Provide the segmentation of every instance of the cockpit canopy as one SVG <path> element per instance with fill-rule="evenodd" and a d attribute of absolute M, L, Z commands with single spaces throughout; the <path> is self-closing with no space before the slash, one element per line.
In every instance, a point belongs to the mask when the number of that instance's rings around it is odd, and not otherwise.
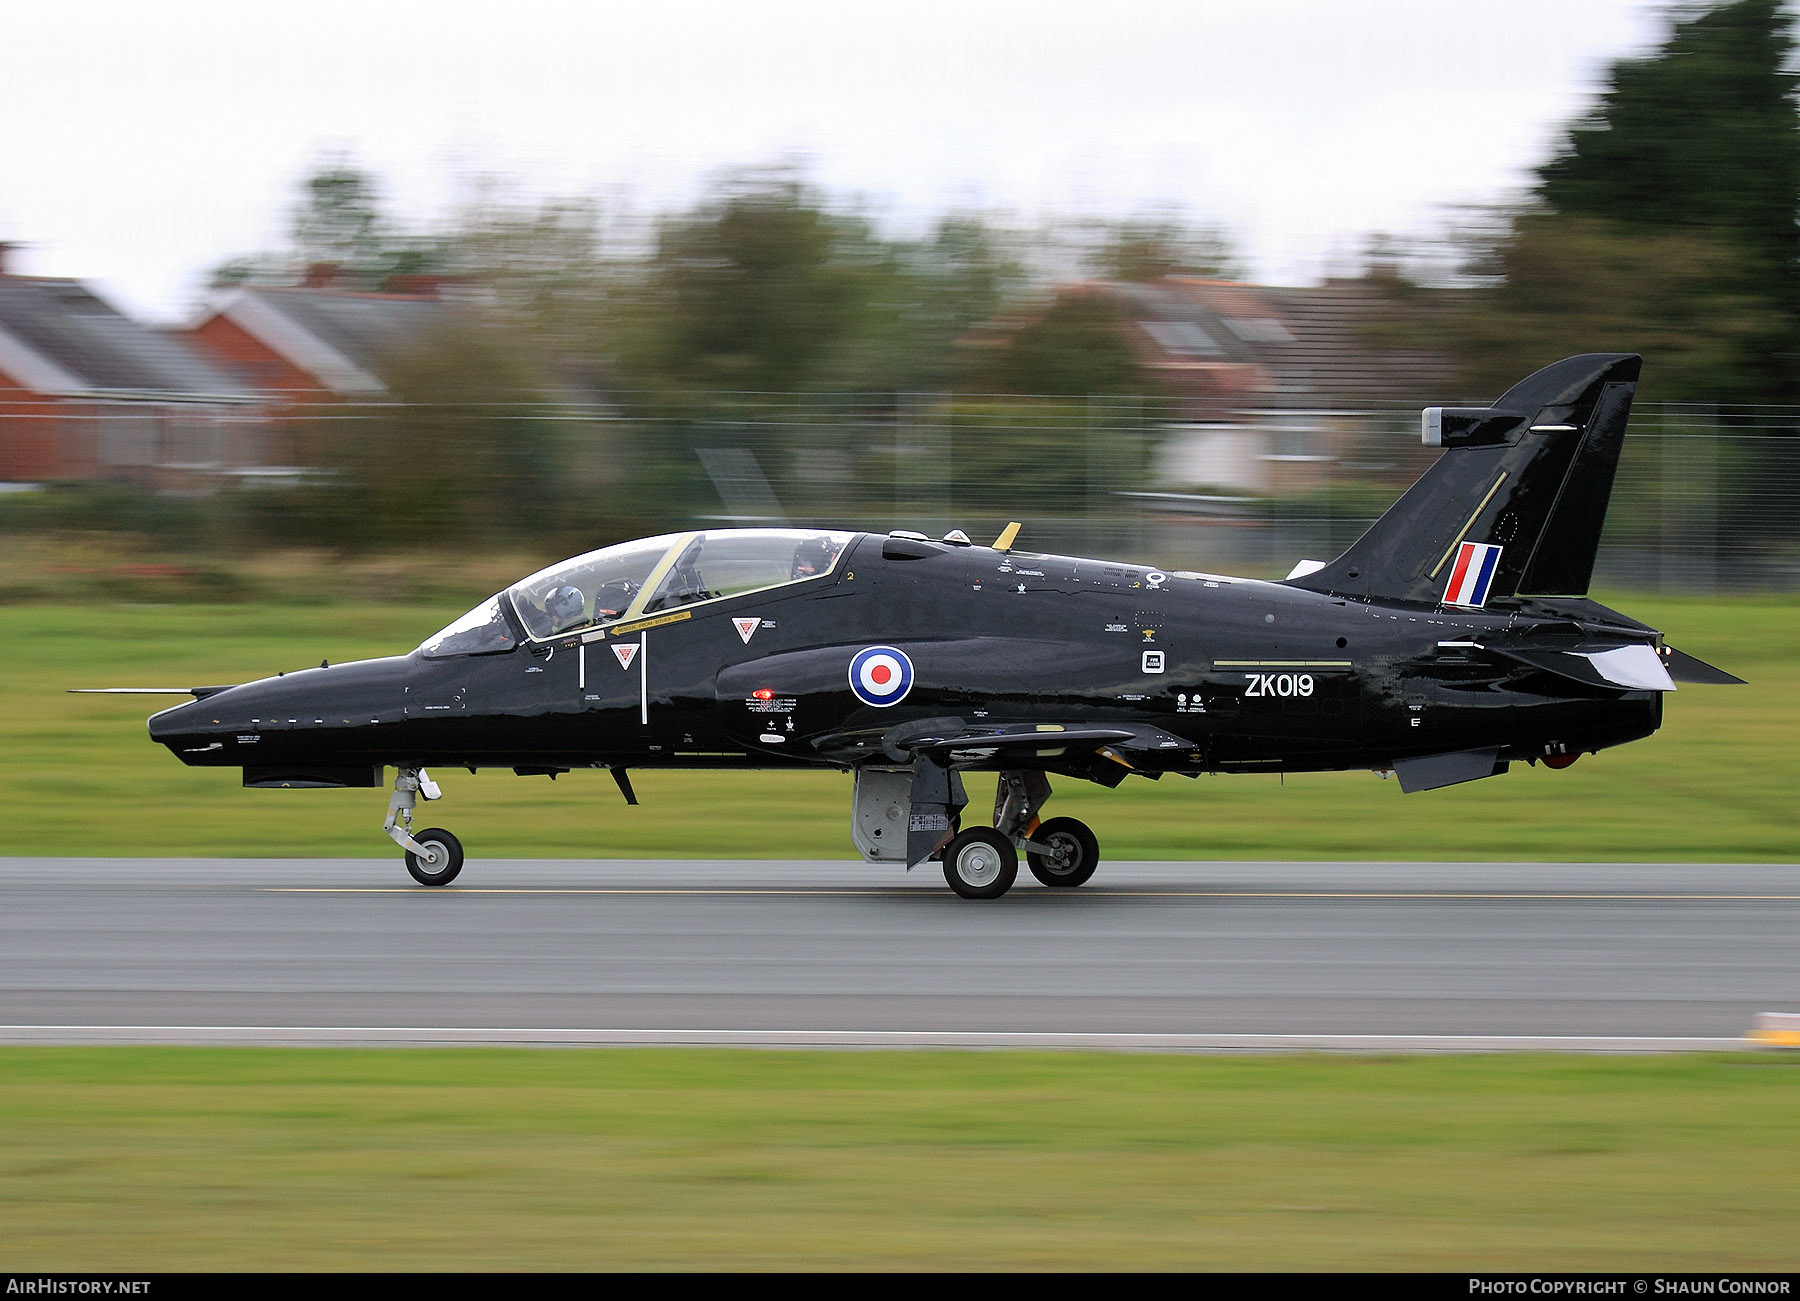
<path fill-rule="evenodd" d="M 581 555 L 535 573 L 483 603 L 423 643 L 420 649 L 428 657 L 490 653 L 513 649 L 520 630 L 531 640 L 542 640 L 680 607 L 780 587 L 832 574 L 853 534 L 797 529 L 748 529 L 677 533 L 621 543 Z"/>

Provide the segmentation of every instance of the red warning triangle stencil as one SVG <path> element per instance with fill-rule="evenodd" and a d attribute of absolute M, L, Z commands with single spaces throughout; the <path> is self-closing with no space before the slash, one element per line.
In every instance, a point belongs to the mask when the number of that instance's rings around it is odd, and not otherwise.
<path fill-rule="evenodd" d="M 611 643 L 611 648 L 622 668 L 628 668 L 641 646 L 635 642 L 626 643 L 618 642 Z"/>

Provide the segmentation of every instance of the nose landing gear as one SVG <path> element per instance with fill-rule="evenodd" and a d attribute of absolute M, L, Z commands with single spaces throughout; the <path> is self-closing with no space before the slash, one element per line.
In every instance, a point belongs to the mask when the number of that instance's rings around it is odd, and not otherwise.
<path fill-rule="evenodd" d="M 422 768 L 401 767 L 397 772 L 384 830 L 404 851 L 408 873 L 422 886 L 441 886 L 449 884 L 460 872 L 464 859 L 462 846 L 454 834 L 439 828 L 428 828 L 412 834 L 411 825 L 417 796 L 423 796 L 428 802 L 440 798 L 441 790 Z"/>
<path fill-rule="evenodd" d="M 410 850 L 405 854 L 406 868 L 414 880 L 425 886 L 445 886 L 457 876 L 463 863 L 463 850 L 457 838 L 448 831 L 436 827 L 420 831 L 415 839 L 422 848 L 422 853 Z"/>

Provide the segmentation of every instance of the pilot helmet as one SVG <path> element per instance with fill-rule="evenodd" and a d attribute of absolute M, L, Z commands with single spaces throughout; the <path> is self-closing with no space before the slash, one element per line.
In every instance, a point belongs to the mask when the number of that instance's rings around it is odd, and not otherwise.
<path fill-rule="evenodd" d="M 553 588 L 545 597 L 544 608 L 551 621 L 551 632 L 558 631 L 580 621 L 584 612 L 585 600 L 580 590 L 572 585 L 563 584 Z"/>
<path fill-rule="evenodd" d="M 800 579 L 816 576 L 827 571 L 835 558 L 835 551 L 830 539 L 823 537 L 814 537 L 801 542 L 796 548 L 791 568 L 791 578 Z"/>
<path fill-rule="evenodd" d="M 636 585 L 628 580 L 618 579 L 603 584 L 597 591 L 595 597 L 595 619 L 605 619 L 617 617 L 625 612 L 637 590 Z"/>

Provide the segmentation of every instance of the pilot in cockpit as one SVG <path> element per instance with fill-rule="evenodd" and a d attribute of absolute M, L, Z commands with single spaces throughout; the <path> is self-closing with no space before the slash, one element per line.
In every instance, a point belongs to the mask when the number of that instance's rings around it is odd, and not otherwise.
<path fill-rule="evenodd" d="M 550 628 L 552 635 L 584 622 L 586 601 L 580 589 L 565 583 L 554 588 L 545 596 L 544 609 L 550 621 Z"/>
<path fill-rule="evenodd" d="M 595 622 L 603 622 L 617 618 L 625 612 L 638 589 L 636 584 L 624 579 L 618 579 L 604 584 L 596 591 L 594 616 Z"/>
<path fill-rule="evenodd" d="M 827 572 L 835 561 L 838 550 L 837 544 L 830 537 L 816 537 L 802 541 L 796 548 L 791 566 L 790 577 L 796 580 L 808 578 Z"/>

